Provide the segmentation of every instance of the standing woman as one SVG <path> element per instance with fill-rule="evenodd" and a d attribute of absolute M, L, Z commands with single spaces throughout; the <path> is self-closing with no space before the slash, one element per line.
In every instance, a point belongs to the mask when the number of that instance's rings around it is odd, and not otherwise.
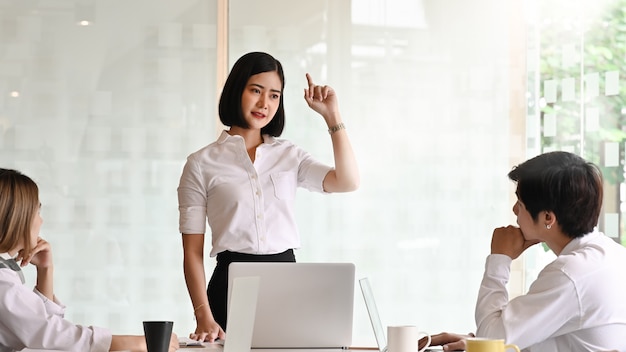
<path fill-rule="evenodd" d="M 15 170 L 0 168 L 0 351 L 5 352 L 21 351 L 25 348 L 41 350 L 96 352 L 129 350 L 136 351 L 146 351 L 146 345 L 144 336 L 111 335 L 108 329 L 90 326 L 75 325 L 64 318 L 65 307 L 55 296 L 53 286 L 53 265 L 51 245 L 38 235 L 43 222 L 40 212 L 39 192 L 36 183 L 27 176 Z M 32 290 L 24 285 L 24 278 L 21 268 L 29 264 L 35 265 L 37 271 L 36 286 Z M 177 335 L 172 334 L 169 348 L 170 352 L 176 351 L 178 347 Z"/>
<path fill-rule="evenodd" d="M 304 91 L 304 99 L 310 107 L 325 119 L 332 143 L 335 163 L 334 167 L 320 163 L 299 147 L 288 141 L 276 138 L 281 135 L 285 122 L 283 95 L 285 81 L 281 63 L 270 55 L 262 52 L 251 52 L 241 57 L 234 65 L 224 85 L 219 104 L 220 121 L 230 128 L 221 133 L 217 140 L 189 156 L 183 170 L 178 190 L 180 220 L 184 255 L 184 272 L 197 323 L 196 331 L 189 338 L 204 341 L 213 341 L 217 338 L 223 339 L 226 320 L 228 265 L 232 262 L 250 261 L 295 262 L 293 249 L 301 246 L 294 213 L 294 202 L 297 187 L 323 193 L 355 191 L 359 185 L 359 172 L 349 139 L 339 112 L 336 94 L 331 87 L 315 85 L 310 75 L 306 75 L 308 86 Z M 216 256 L 217 262 L 207 290 L 204 266 L 204 242 L 207 219 L 211 229 L 212 239 L 211 257 Z"/>

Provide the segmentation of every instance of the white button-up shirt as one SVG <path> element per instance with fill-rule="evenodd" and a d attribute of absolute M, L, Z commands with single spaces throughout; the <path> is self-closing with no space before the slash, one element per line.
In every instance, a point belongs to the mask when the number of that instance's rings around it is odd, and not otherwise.
<path fill-rule="evenodd" d="M 476 310 L 477 336 L 505 339 L 507 343 L 512 343 L 527 351 L 575 352 L 580 351 L 626 351 L 626 281 L 623 274 L 626 269 L 626 249 L 601 233 L 593 232 L 568 243 L 559 256 L 542 270 L 525 295 L 509 300 L 505 286 L 509 278 L 511 259 L 505 255 L 491 255 L 487 258 L 485 274 L 479 292 Z"/>
<path fill-rule="evenodd" d="M 231 136 L 224 130 L 217 141 L 190 155 L 184 167 L 178 188 L 179 210 L 179 231 L 184 234 L 205 234 L 207 219 L 212 233 L 212 244 L 211 257 L 225 250 L 251 254 L 273 254 L 300 247 L 300 239 L 295 219 L 295 198 L 297 187 L 323 193 L 323 180 L 332 167 L 316 161 L 305 151 L 288 141 L 264 135 L 264 143 L 257 147 L 254 163 L 250 160 L 242 137 L 237 135 Z"/>
<path fill-rule="evenodd" d="M 50 351 L 101 352 L 109 351 L 112 338 L 111 333 L 106 329 L 76 325 L 64 319 L 65 306 L 61 304 L 58 300 L 52 301 L 36 290 L 30 290 L 22 283 L 18 273 L 9 268 L 0 268 L 0 352 L 10 352 L 19 351 L 25 348 Z M 4 253 L 0 255 L 9 260 L 8 254 Z"/>

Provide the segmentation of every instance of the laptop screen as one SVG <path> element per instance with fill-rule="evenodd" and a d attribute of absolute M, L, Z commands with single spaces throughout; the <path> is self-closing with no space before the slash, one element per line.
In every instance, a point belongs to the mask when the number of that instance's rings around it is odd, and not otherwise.
<path fill-rule="evenodd" d="M 249 351 L 251 347 L 252 336 L 257 304 L 258 293 L 260 284 L 260 277 L 239 277 L 234 280 L 231 295 L 231 304 L 229 308 L 227 326 L 228 338 L 224 343 L 224 347 L 223 352 L 234 352 Z"/>
<path fill-rule="evenodd" d="M 380 319 L 378 311 L 376 305 L 371 287 L 368 278 L 361 278 L 359 282 L 365 303 L 375 336 L 380 352 L 385 352 L 387 344 L 383 325 Z"/>

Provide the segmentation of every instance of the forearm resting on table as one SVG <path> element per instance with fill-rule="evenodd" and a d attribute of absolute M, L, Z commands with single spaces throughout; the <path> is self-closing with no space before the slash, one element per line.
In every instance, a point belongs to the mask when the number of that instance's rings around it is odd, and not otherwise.
<path fill-rule="evenodd" d="M 134 352 L 137 351 L 146 351 L 147 349 L 144 336 L 122 335 L 113 335 L 111 343 L 110 351 L 127 351 L 129 350 Z"/>

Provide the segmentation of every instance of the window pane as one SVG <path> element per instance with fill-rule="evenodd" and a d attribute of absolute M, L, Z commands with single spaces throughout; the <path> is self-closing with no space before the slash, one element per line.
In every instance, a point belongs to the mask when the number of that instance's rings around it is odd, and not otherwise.
<path fill-rule="evenodd" d="M 0 12 L 0 164 L 4 167 L 16 168 L 33 177 L 40 187 L 43 219 L 42 236 L 52 244 L 56 267 L 55 294 L 69 306 L 66 317 L 76 323 L 109 327 L 116 333 L 142 333 L 142 321 L 148 319 L 171 319 L 177 322 L 175 330 L 186 335 L 195 324 L 182 273 L 182 254 L 178 222 L 176 187 L 186 156 L 215 134 L 215 1 L 103 1 L 39 1 L 1 2 Z M 34 268 L 28 268 L 29 282 L 34 284 Z"/>
<path fill-rule="evenodd" d="M 514 107 L 509 96 L 524 96 L 524 66 L 513 66 L 511 56 L 524 56 L 524 49 L 510 44 L 510 13 L 514 13 L 522 33 L 524 26 L 516 10 L 503 1 L 460 2 L 456 1 L 339 1 L 295 2 L 289 0 L 265 2 L 231 0 L 229 4 L 230 64 L 248 51 L 267 51 L 283 63 L 286 79 L 285 97 L 286 127 L 282 137 L 292 140 L 321 160 L 332 163 L 332 148 L 323 119 L 308 108 L 302 97 L 306 86 L 305 73 L 310 73 L 318 84 L 327 84 L 336 88 L 342 114 L 359 161 L 362 177 L 361 188 L 355 193 L 323 195 L 300 191 L 297 200 L 297 212 L 303 246 L 296 254 L 299 261 L 347 261 L 356 263 L 358 277 L 370 277 L 384 325 L 416 323 L 421 329 L 434 332 L 445 330 L 466 332 L 474 330 L 473 311 L 493 228 L 511 223 L 513 190 L 506 176 L 512 164 L 525 156 L 524 139 L 524 101 L 516 98 Z M 375 343 L 362 298 L 357 287 L 355 306 L 355 342 Z M 521 275 L 515 274 L 514 288 L 521 285 Z"/>
<path fill-rule="evenodd" d="M 623 229 L 624 169 L 624 143 L 626 139 L 624 114 L 623 85 L 619 77 L 623 75 L 623 58 L 626 54 L 626 39 L 623 35 L 626 19 L 623 9 L 626 4 L 623 0 L 589 1 L 571 1 L 552 0 L 533 2 L 533 20 L 529 22 L 529 47 L 528 56 L 535 60 L 529 60 L 529 115 L 528 144 L 537 146 L 536 151 L 566 150 L 578 154 L 600 166 L 604 177 L 603 207 L 598 226 L 600 230 L 620 243 L 624 243 Z M 554 259 L 554 254 L 545 247 L 545 251 L 536 251 L 527 256 L 527 283 L 532 282 L 546 263 Z"/>
<path fill-rule="evenodd" d="M 323 195 L 300 191 L 296 202 L 303 247 L 296 253 L 299 261 L 355 262 L 358 277 L 369 276 L 384 324 L 415 324 L 427 331 L 474 331 L 473 310 L 493 228 L 511 223 L 512 189 L 505 173 L 525 156 L 524 102 L 518 99 L 525 94 L 523 51 L 511 38 L 517 33 L 510 23 L 522 23 L 517 2 L 487 1 L 357 1 L 337 0 L 311 2 L 230 0 L 229 63 L 248 51 L 268 51 L 283 63 L 286 76 L 285 102 L 288 121 L 283 135 L 322 160 L 332 164 L 332 149 L 323 119 L 310 110 L 302 99 L 306 71 L 319 83 L 333 85 L 361 168 L 362 185 L 356 193 Z M 15 167 L 32 176 L 40 184 L 45 222 L 42 234 L 53 244 L 57 269 L 56 292 L 70 307 L 67 317 L 74 322 L 111 327 L 117 333 L 139 333 L 144 319 L 173 319 L 176 332 L 185 336 L 196 327 L 183 278 L 176 194 L 178 180 L 186 155 L 213 141 L 218 131 L 216 117 L 216 1 L 180 1 L 93 2 L 91 7 L 64 1 L 1 4 L 0 59 L 0 156 L 3 167 Z M 358 288 L 355 297 L 355 343 L 375 343 Z M 514 268 L 513 292 L 521 285 L 521 269 Z M 207 273 L 214 263 L 207 259 Z"/>

